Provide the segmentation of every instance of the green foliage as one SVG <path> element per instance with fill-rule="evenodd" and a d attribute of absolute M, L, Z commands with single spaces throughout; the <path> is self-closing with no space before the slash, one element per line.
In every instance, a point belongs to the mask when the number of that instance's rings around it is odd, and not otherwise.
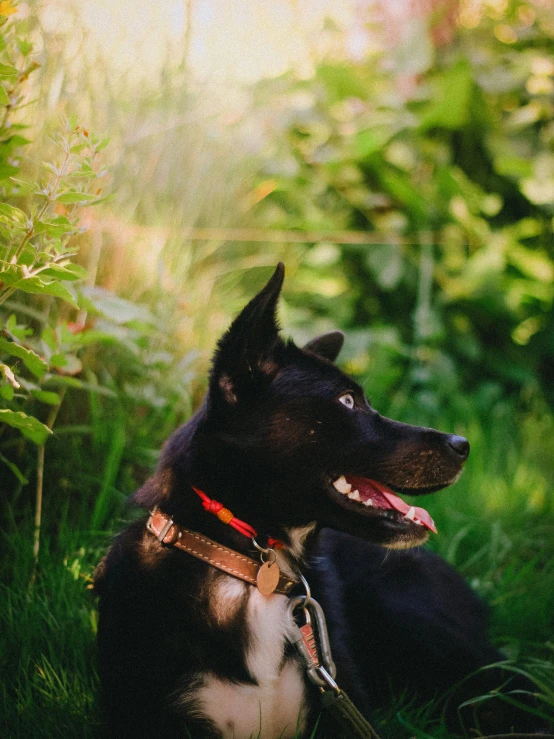
<path fill-rule="evenodd" d="M 56 433 L 71 434 L 77 426 L 75 446 L 79 447 L 84 430 L 93 437 L 93 452 L 106 461 L 105 468 L 92 459 L 85 488 L 99 494 L 93 525 L 102 526 L 118 500 L 117 482 L 128 443 L 142 434 L 147 439 L 148 413 L 152 409 L 151 425 L 160 430 L 154 440 L 134 447 L 133 458 L 150 467 L 155 451 L 183 413 L 183 399 L 188 412 L 188 394 L 184 388 L 185 375 L 170 386 L 165 381 L 176 361 L 165 349 L 161 325 L 149 310 L 91 285 L 87 270 L 74 261 L 85 241 L 79 221 L 84 209 L 103 202 L 100 183 L 106 172 L 99 163 L 99 153 L 108 145 L 108 139 L 99 140 L 70 115 L 62 132 L 55 133 L 48 145 L 53 147 L 55 159 L 43 163 L 37 183 L 20 171 L 24 165 L 23 150 L 31 142 L 13 133 L 27 127 L 19 121 L 18 112 L 28 103 L 27 76 L 39 66 L 28 58 L 33 55 L 33 43 L 19 37 L 17 23 L 3 24 L 0 74 L 10 77 L 5 86 L 9 97 L 0 120 L 0 256 L 0 406 L 3 488 L 17 490 L 26 483 L 35 464 L 32 451 L 18 441 L 18 435 L 40 446 L 52 435 L 48 419 L 55 418 L 67 390 L 72 400 L 62 409 Z M 105 418 L 114 412 L 126 422 L 117 425 L 114 434 Z M 55 498 L 60 485 L 47 477 L 44 489 Z M 145 421 L 141 428 L 132 423 L 136 413 Z M 161 420 L 162 406 L 168 417 Z M 81 475 L 87 466 L 83 461 Z"/>
<path fill-rule="evenodd" d="M 272 181 L 272 190 L 257 204 L 257 221 L 269 226 L 320 230 L 351 228 L 368 231 L 368 245 L 325 245 L 326 257 L 321 260 L 322 244 L 311 246 L 305 258 L 306 281 L 314 270 L 335 281 L 334 295 L 315 304 L 319 316 L 340 317 L 343 328 L 352 330 L 371 323 L 364 342 L 359 336 L 359 362 L 368 354 L 395 351 L 396 379 L 386 391 L 399 390 L 398 380 L 409 372 L 416 397 L 437 407 L 455 391 L 485 392 L 494 385 L 500 393 L 536 392 L 539 385 L 553 401 L 551 378 L 554 367 L 554 243 L 551 235 L 554 204 L 552 97 L 554 70 L 551 59 L 552 29 L 546 8 L 526 15 L 526 4 L 510 3 L 509 23 L 517 40 L 504 43 L 497 19 L 485 17 L 479 27 L 460 31 L 456 42 L 435 52 L 420 78 L 411 77 L 403 87 L 390 73 L 386 52 L 355 64 L 327 61 L 318 66 L 313 80 L 299 79 L 292 74 L 257 85 L 257 105 L 276 110 L 266 159 L 257 182 Z M 294 301 L 304 310 L 311 296 Z M 391 348 L 391 326 L 396 328 L 395 347 Z M 342 285 L 336 279 L 341 272 L 348 278 Z M 378 235 L 390 244 L 374 245 Z"/>
<path fill-rule="evenodd" d="M 100 547 L 89 539 L 84 547 L 82 543 L 76 544 L 72 530 L 61 525 L 60 540 L 68 553 L 65 558 L 51 557 L 43 551 L 44 570 L 32 589 L 28 587 L 32 564 L 28 542 L 33 537 L 29 524 L 1 543 L 11 563 L 9 581 L 3 567 L 0 588 L 0 621 L 3 625 L 0 640 L 0 702 L 3 719 L 3 735 L 10 738 L 67 736 L 75 738 L 99 736 L 99 719 L 96 706 L 96 675 L 93 662 L 96 616 L 92 594 L 86 587 L 95 564 L 101 555 Z"/>
<path fill-rule="evenodd" d="M 108 540 L 89 532 L 114 528 L 125 497 L 151 472 L 163 441 L 201 400 L 210 350 L 233 314 L 260 287 L 278 258 L 286 261 L 288 274 L 282 310 L 284 326 L 301 342 L 337 325 L 348 331 L 343 364 L 364 383 L 376 409 L 393 417 L 466 434 L 473 452 L 459 484 L 425 502 L 440 528 L 432 543 L 493 606 L 492 638 L 541 685 L 541 710 L 552 706 L 551 616 L 553 609 L 551 410 L 541 403 L 541 387 L 552 402 L 553 324 L 553 105 L 552 26 L 546 7 L 510 1 L 501 19 L 489 3 L 480 20 L 460 27 L 453 43 L 434 52 L 429 41 L 412 50 L 418 77 L 395 79 L 385 54 L 373 53 L 360 62 L 322 59 L 310 80 L 290 74 L 256 85 L 246 121 L 220 123 L 210 110 L 207 89 L 195 94 L 193 81 L 170 58 L 159 83 L 120 84 L 109 65 L 95 64 L 94 77 L 78 77 L 83 67 L 63 59 L 63 32 L 45 37 L 41 56 L 11 17 L 0 26 L 0 280 L 0 467 L 2 547 L 9 553 L 2 561 L 0 674 L 10 736 L 95 736 L 93 648 L 96 615 L 86 583 Z M 40 112 L 31 128 L 30 87 L 40 75 L 43 96 L 60 80 L 59 103 L 89 110 L 84 117 L 111 134 L 116 207 L 101 206 L 100 236 L 81 233 L 78 216 L 103 198 L 95 183 L 99 156 L 109 139 L 97 140 L 71 116 L 63 132 Z M 320 238 L 314 243 L 248 243 L 220 238 L 202 241 L 188 239 L 190 227 L 254 226 L 302 231 L 366 230 L 370 244 L 343 244 Z M 395 696 L 394 711 L 379 718 L 386 736 L 450 736 L 427 706 Z M 37 464 L 35 445 L 46 441 L 42 548 L 33 588 L 31 482 Z M 47 428 L 58 409 L 54 434 Z"/>
<path fill-rule="evenodd" d="M 0 126 L 0 191 L 3 201 L 0 205 L 0 309 L 3 321 L 0 342 L 2 381 L 0 396 L 4 408 L 0 409 L 1 420 L 38 445 L 44 444 L 51 432 L 28 408 L 32 400 L 52 405 L 60 403 L 59 395 L 43 388 L 56 373 L 74 374 L 82 367 L 76 355 L 79 345 L 71 333 L 71 323 L 60 320 L 60 311 L 52 309 L 51 297 L 61 300 L 78 310 L 77 295 L 69 283 L 86 278 L 86 271 L 70 261 L 78 250 L 70 241 L 79 231 L 76 205 L 99 203 L 98 194 L 92 195 L 88 191 L 102 173 L 95 170 L 98 141 L 74 123 L 67 122 L 64 134 L 58 136 L 56 142 L 61 152 L 58 162 L 43 164 L 48 175 L 40 184 L 18 180 L 22 150 L 30 142 L 13 132 L 26 127 L 15 121 L 18 111 L 25 103 L 27 78 L 39 66 L 28 59 L 34 47 L 18 38 L 16 25 L 9 23 L 2 26 L 2 58 L 10 63 L 0 63 L 0 76 L 8 78 Z M 53 320 L 42 322 L 38 331 L 28 323 L 18 324 L 16 314 L 26 306 L 22 295 L 40 296 L 40 307 L 47 307 Z M 20 481 L 24 478 L 12 461 L 8 466 Z M 60 345 L 62 334 L 65 338 L 63 352 Z M 75 190 L 75 182 L 79 182 L 79 190 Z M 11 311 L 4 311 L 9 303 Z"/>
<path fill-rule="evenodd" d="M 551 460 L 552 415 L 539 412 L 514 424 L 515 408 L 509 402 L 483 425 L 476 422 L 474 408 L 468 407 L 468 421 L 457 429 L 468 434 L 473 442 L 471 461 L 459 482 L 451 489 L 418 501 L 431 511 L 440 532 L 433 540 L 433 547 L 458 568 L 478 592 L 492 603 L 492 638 L 504 652 L 510 669 L 525 670 L 538 686 L 538 710 L 550 717 L 554 709 L 554 674 L 552 664 L 551 623 L 554 601 L 554 573 L 553 540 L 548 522 L 552 501 L 540 502 L 540 491 L 549 492 L 554 481 Z M 79 494 L 67 484 L 68 472 L 52 460 L 47 471 L 63 489 L 48 510 L 47 531 L 57 531 L 43 551 L 41 572 L 32 590 L 27 587 L 33 564 L 30 551 L 31 517 L 20 523 L 10 505 L 2 545 L 7 554 L 0 562 L 0 624 L 0 695 L 7 736 L 55 737 L 61 725 L 67 737 L 99 736 L 94 661 L 96 611 L 89 587 L 93 571 L 109 542 L 109 533 L 98 535 L 90 532 L 90 509 L 84 496 L 70 511 L 68 497 Z M 454 739 L 438 717 L 433 703 L 424 703 L 408 695 L 391 697 L 391 711 L 379 713 L 376 723 L 382 734 L 393 739 L 427 735 L 435 739 Z M 77 432 L 53 438 L 48 445 L 58 445 L 51 457 L 77 459 Z M 453 419 L 448 415 L 434 419 L 438 426 L 448 428 Z M 427 417 L 414 415 L 413 422 L 427 422 Z"/>
<path fill-rule="evenodd" d="M 23 410 L 33 398 L 51 405 L 58 402 L 57 396 L 44 388 L 55 374 L 75 374 L 82 368 L 76 352 L 81 348 L 78 333 L 83 328 L 61 318 L 62 310 L 54 308 L 48 301 L 51 296 L 78 310 L 78 296 L 70 284 L 86 277 L 86 270 L 70 261 L 78 250 L 70 241 L 79 231 L 76 206 L 82 202 L 98 202 L 98 197 L 82 192 L 82 201 L 74 201 L 73 180 L 87 168 L 87 186 L 91 187 L 98 175 L 92 166 L 96 158 L 95 140 L 86 131 L 68 124 L 64 135 L 56 140 L 61 152 L 60 163 L 44 165 L 50 177 L 38 185 L 25 185 L 27 212 L 7 202 L 3 203 L 0 212 L 0 304 L 4 317 L 0 346 L 4 383 L 0 392 L 4 402 L 10 407 L 2 411 L 3 422 L 21 430 L 25 436 L 38 444 L 43 444 L 49 431 L 39 420 Z M 16 314 L 24 305 L 21 293 L 42 297 L 42 306 L 48 305 L 52 320 L 44 322 L 37 331 L 29 323 L 18 324 Z M 22 187 L 14 186 L 11 176 L 0 183 L 6 197 L 19 202 Z M 83 143 L 87 146 L 74 155 L 71 149 Z M 11 148 L 6 161 L 14 161 L 15 152 Z M 8 128 L 7 120 L 0 136 L 5 135 Z M 8 304 L 11 310 L 6 314 L 3 309 Z M 70 194 L 71 207 L 65 207 Z"/>

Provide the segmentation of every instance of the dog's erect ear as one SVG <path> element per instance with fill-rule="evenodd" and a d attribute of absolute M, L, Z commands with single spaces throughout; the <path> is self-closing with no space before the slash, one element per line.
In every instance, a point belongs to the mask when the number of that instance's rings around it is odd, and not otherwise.
<path fill-rule="evenodd" d="M 342 348 L 344 342 L 345 336 L 343 332 L 339 330 L 335 330 L 318 336 L 313 339 L 306 344 L 303 349 L 311 352 L 332 362 L 336 360 Z"/>
<path fill-rule="evenodd" d="M 220 340 L 214 358 L 210 382 L 211 391 L 215 394 L 223 394 L 224 399 L 231 404 L 236 402 L 242 390 L 256 381 L 273 377 L 277 370 L 277 354 L 284 344 L 278 333 L 279 329 L 276 316 L 277 304 L 284 278 L 284 265 L 279 263 L 274 273 L 266 285 L 243 309 Z"/>

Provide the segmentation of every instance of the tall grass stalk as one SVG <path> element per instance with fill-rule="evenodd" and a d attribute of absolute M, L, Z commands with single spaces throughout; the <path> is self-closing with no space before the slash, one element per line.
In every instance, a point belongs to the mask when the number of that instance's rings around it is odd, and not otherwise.
<path fill-rule="evenodd" d="M 35 578 L 39 555 L 42 520 L 43 487 L 44 479 L 45 446 L 46 442 L 37 446 L 37 475 L 35 505 L 34 533 L 33 542 L 33 559 L 34 563 L 31 581 L 31 586 Z M 64 399 L 66 388 L 62 388 L 59 394 L 59 402 L 55 406 L 51 408 L 46 425 L 51 431 L 52 429 Z"/>

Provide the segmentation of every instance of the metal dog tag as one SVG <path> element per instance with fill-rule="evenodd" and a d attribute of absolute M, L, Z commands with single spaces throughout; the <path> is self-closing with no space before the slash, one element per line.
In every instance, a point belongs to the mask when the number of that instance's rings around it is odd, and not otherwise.
<path fill-rule="evenodd" d="M 266 561 L 260 568 L 257 577 L 257 589 L 264 595 L 269 595 L 274 592 L 279 582 L 280 576 L 280 571 L 277 563 L 275 562 L 270 563 Z"/>

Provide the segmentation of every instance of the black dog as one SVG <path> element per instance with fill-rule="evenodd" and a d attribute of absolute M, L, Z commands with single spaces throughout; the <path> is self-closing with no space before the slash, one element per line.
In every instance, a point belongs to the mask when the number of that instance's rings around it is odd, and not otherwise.
<path fill-rule="evenodd" d="M 100 595 L 99 660 L 103 699 L 110 729 L 116 737 L 223 737 L 272 739 L 308 735 L 320 710 L 317 688 L 307 681 L 302 664 L 289 644 L 288 589 L 305 572 L 327 615 L 339 682 L 365 715 L 407 686 L 427 696 L 444 691 L 473 670 L 501 657 L 485 640 L 484 607 L 447 565 L 426 551 L 400 551 L 423 543 L 435 526 L 425 510 L 406 505 L 392 490 L 414 494 L 433 492 L 455 482 L 470 451 L 465 438 L 399 423 L 380 416 L 368 403 L 361 388 L 333 364 L 344 339 L 339 331 L 319 337 L 302 349 L 280 338 L 274 316 L 285 270 L 280 264 L 268 284 L 244 309 L 221 340 L 215 354 L 207 399 L 195 416 L 168 440 L 155 475 L 133 496 L 139 506 L 158 509 L 147 530 L 144 519 L 134 522 L 118 537 L 98 569 L 95 586 Z M 284 590 L 265 595 L 233 569 L 202 549 L 209 536 L 218 552 L 229 546 L 231 562 L 258 556 L 250 535 L 255 531 L 257 544 L 275 551 Z M 193 539 L 187 553 L 180 549 L 187 536 Z M 496 730 L 506 728 L 495 714 Z"/>

